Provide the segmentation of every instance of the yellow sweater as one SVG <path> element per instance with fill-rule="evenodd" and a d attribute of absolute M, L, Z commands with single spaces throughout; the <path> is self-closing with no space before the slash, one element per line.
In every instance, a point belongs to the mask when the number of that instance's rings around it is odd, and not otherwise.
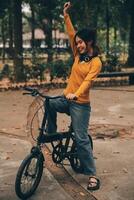
<path fill-rule="evenodd" d="M 93 58 L 88 62 L 80 62 L 76 47 L 72 44 L 74 44 L 74 41 L 75 31 L 68 14 L 67 13 L 64 17 L 67 31 L 70 41 L 74 56 L 74 61 L 71 72 L 66 89 L 65 88 L 64 93 L 65 97 L 68 93 L 72 93 L 76 95 L 77 97 L 77 102 L 80 103 L 89 103 L 90 101 L 89 93 L 92 83 L 95 79 L 99 73 L 101 69 L 102 65 L 101 61 L 99 57 L 95 57 Z"/>

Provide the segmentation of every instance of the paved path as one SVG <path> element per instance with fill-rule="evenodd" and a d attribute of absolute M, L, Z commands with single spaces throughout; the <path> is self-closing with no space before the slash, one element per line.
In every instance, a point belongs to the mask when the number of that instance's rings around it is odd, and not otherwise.
<path fill-rule="evenodd" d="M 116 139 L 116 140 L 109 141 L 109 140 L 105 141 L 97 140 L 94 141 L 94 156 L 96 161 L 97 171 L 101 181 L 101 189 L 97 191 L 93 192 L 94 196 L 99 200 L 134 200 L 134 175 L 133 177 L 134 171 L 134 162 L 132 150 L 134 146 L 134 140 L 125 140 Z M 73 177 L 86 189 L 86 187 L 87 177 L 74 173 L 72 169 L 68 166 L 66 164 L 66 168 Z"/>
<path fill-rule="evenodd" d="M 24 158 L 29 152 L 31 146 L 29 142 L 22 140 L 5 136 L 0 136 L 0 200 L 15 200 L 20 199 L 16 197 L 14 185 L 17 171 L 20 164 Z M 45 168 L 44 171 L 41 182 L 35 194 L 30 198 L 28 199 L 35 200 L 43 200 L 44 198 L 47 200 L 72 200 L 72 199 L 61 187 L 49 171 Z"/>
<path fill-rule="evenodd" d="M 134 161 L 133 156 L 134 138 L 133 120 L 134 108 L 134 86 L 129 87 L 117 88 L 106 88 L 109 90 L 96 89 L 92 90 L 91 94 L 92 100 L 92 107 L 91 126 L 104 125 L 115 127 L 119 126 L 124 128 L 131 127 L 131 131 L 126 134 L 125 131 L 123 136 L 116 139 L 109 139 L 103 138 L 103 140 L 94 140 L 94 156 L 97 158 L 96 163 L 98 175 L 101 178 L 102 186 L 100 190 L 94 193 L 99 200 L 134 200 L 134 193 L 133 186 L 134 180 L 133 176 L 134 172 Z M 14 184 L 16 172 L 21 161 L 29 151 L 30 145 L 29 143 L 25 141 L 27 133 L 25 129 L 26 125 L 26 116 L 28 107 L 32 101 L 32 97 L 23 96 L 21 91 L 9 91 L 0 93 L 0 200 L 17 200 L 14 190 Z M 48 200 L 57 198 L 62 200 L 67 199 L 71 199 L 65 191 L 61 188 L 57 182 L 49 172 L 45 169 L 45 173 L 38 189 L 35 195 L 30 199 L 44 199 Z M 80 182 L 83 187 L 86 187 L 87 178 L 80 175 L 76 175 L 69 166 L 67 170 Z M 59 129 L 63 130 L 69 123 L 69 119 L 63 114 L 59 119 Z M 61 94 L 63 90 L 57 90 L 55 91 L 51 91 L 52 94 Z M 22 140 L 15 138 L 15 135 L 19 135 Z M 7 134 L 12 133 L 12 138 Z M 123 89 L 123 92 L 118 90 Z M 57 191 L 62 191 L 57 193 Z M 102 128 L 101 132 L 103 132 Z"/>

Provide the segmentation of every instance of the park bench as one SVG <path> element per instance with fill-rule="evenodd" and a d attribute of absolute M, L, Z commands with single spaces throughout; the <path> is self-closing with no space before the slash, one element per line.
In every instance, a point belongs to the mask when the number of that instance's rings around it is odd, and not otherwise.
<path fill-rule="evenodd" d="M 134 72 L 111 72 L 109 73 L 100 73 L 98 76 L 98 78 L 106 78 L 121 77 L 128 77 L 129 79 L 129 85 L 134 85 Z"/>

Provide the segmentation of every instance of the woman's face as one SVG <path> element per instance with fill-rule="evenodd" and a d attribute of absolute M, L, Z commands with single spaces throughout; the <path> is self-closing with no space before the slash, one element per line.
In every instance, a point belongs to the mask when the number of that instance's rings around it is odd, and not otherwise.
<path fill-rule="evenodd" d="M 82 54 L 86 52 L 87 52 L 87 48 L 86 44 L 82 39 L 77 36 L 76 35 L 75 41 L 76 47 L 79 53 Z"/>

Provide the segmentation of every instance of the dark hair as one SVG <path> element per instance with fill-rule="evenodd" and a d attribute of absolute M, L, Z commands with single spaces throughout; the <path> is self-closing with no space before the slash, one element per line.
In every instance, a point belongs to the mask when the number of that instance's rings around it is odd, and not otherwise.
<path fill-rule="evenodd" d="M 88 42 L 92 41 L 93 55 L 94 56 L 98 56 L 98 55 L 100 52 L 99 48 L 96 44 L 96 31 L 93 29 L 83 29 L 77 32 L 76 33 L 74 39 L 74 45 L 76 45 L 76 36 L 77 36 L 83 40 L 86 44 L 87 46 Z"/>

